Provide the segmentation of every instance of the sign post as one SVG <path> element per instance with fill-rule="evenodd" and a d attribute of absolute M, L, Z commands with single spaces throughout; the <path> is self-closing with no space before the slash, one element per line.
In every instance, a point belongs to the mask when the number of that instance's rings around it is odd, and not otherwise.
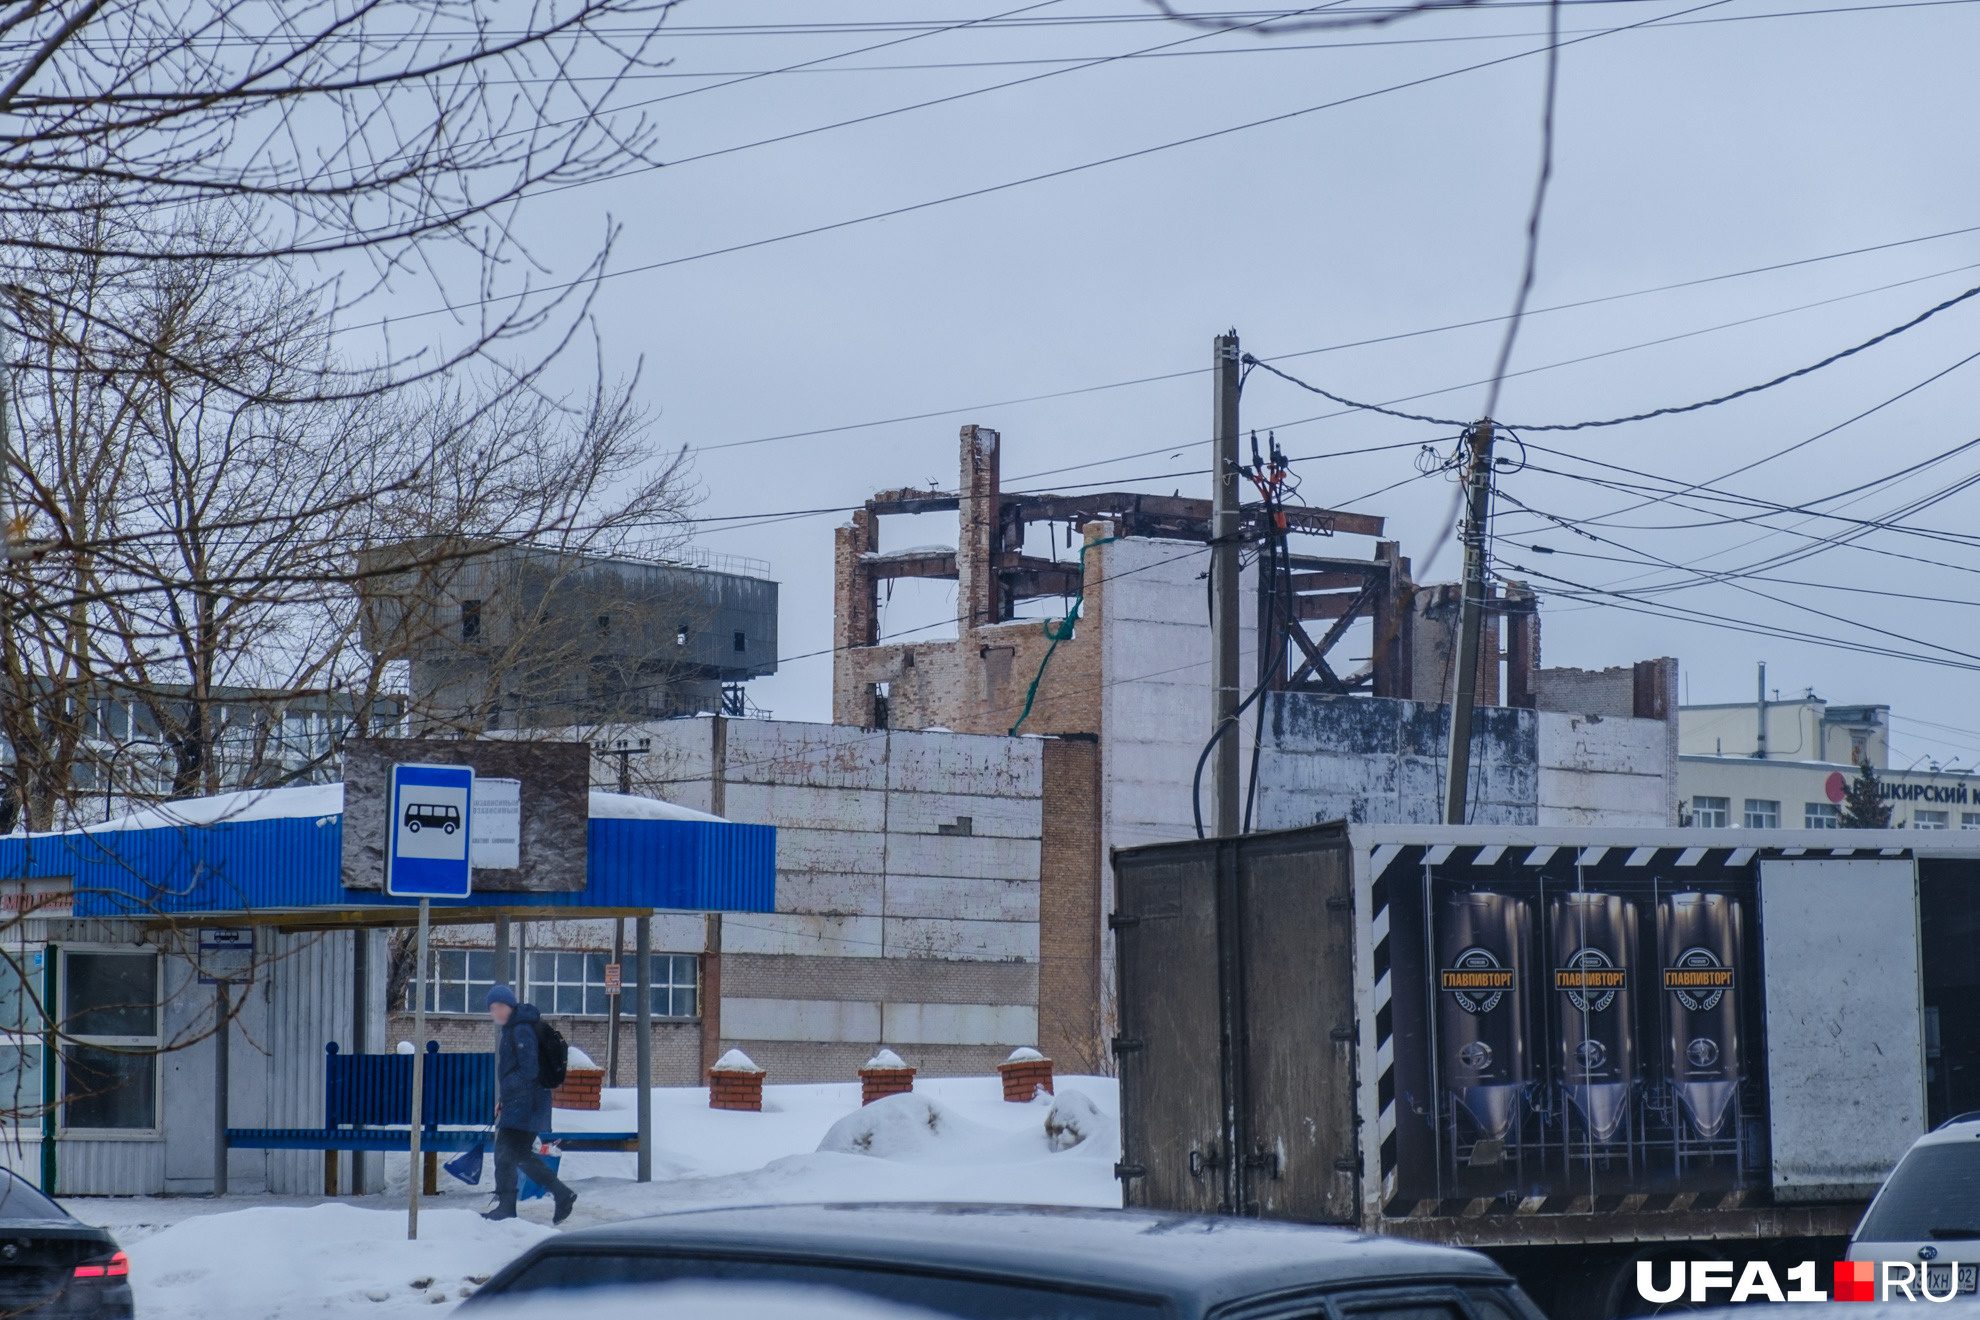
<path fill-rule="evenodd" d="M 215 986 L 214 1151 L 213 1196 L 227 1195 L 229 1150 L 227 1135 L 230 1079 L 230 1045 L 232 1009 L 228 985 L 237 982 L 245 984 L 251 979 L 254 951 L 253 929 L 244 927 L 200 928 L 197 940 L 197 965 L 199 982 Z"/>
<path fill-rule="evenodd" d="M 386 825 L 385 890 L 391 896 L 420 898 L 415 978 L 415 1047 L 412 1065 L 408 1181 L 408 1238 L 416 1240 L 421 1183 L 426 999 L 430 902 L 433 897 L 463 899 L 471 895 L 474 771 L 467 766 L 401 764 L 392 766 Z"/>

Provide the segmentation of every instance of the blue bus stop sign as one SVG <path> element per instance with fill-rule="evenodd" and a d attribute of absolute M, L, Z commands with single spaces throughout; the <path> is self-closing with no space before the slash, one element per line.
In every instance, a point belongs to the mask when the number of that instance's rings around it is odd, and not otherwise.
<path fill-rule="evenodd" d="M 474 777 L 471 767 L 411 764 L 393 765 L 390 780 L 390 810 L 387 823 L 385 892 L 396 897 L 431 898 L 465 898 L 471 895 L 471 861 L 470 846 Z"/>

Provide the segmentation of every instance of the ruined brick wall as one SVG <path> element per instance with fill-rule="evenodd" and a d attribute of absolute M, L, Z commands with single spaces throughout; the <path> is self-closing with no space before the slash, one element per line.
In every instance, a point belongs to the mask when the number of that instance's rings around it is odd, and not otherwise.
<path fill-rule="evenodd" d="M 1100 1025 L 1101 867 L 1099 813 L 1101 750 L 1097 741 L 1051 740 L 1043 748 L 1043 812 L 1040 870 L 1039 1048 L 1064 1072 L 1100 1073 L 1107 1070 Z"/>

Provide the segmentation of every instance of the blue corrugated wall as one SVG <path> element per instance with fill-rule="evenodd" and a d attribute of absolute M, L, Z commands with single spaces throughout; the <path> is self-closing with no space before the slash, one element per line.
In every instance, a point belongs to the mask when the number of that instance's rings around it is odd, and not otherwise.
<path fill-rule="evenodd" d="M 348 890 L 341 885 L 341 816 L 233 822 L 207 826 L 0 838 L 0 878 L 72 877 L 78 918 L 347 906 L 414 905 L 417 900 L 391 898 L 373 890 Z M 432 900 L 435 907 L 473 906 L 493 900 L 507 906 L 769 912 L 775 909 L 775 827 L 703 821 L 594 819 L 589 822 L 586 890 L 574 893 L 540 894 L 507 893 L 463 900 Z"/>

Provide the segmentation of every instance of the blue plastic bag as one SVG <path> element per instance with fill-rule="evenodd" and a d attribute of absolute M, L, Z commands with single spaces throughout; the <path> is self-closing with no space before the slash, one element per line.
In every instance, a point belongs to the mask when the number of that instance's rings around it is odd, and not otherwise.
<path fill-rule="evenodd" d="M 518 1201 L 539 1198 L 547 1195 L 547 1190 L 525 1175 L 521 1175 Z M 560 1170 L 561 1154 L 543 1154 L 541 1157 L 552 1173 L 556 1174 Z"/>
<path fill-rule="evenodd" d="M 448 1162 L 443 1166 L 450 1175 L 471 1186 L 479 1185 L 483 1172 L 486 1149 L 485 1140 L 478 1139 L 472 1146 L 457 1158 Z"/>

